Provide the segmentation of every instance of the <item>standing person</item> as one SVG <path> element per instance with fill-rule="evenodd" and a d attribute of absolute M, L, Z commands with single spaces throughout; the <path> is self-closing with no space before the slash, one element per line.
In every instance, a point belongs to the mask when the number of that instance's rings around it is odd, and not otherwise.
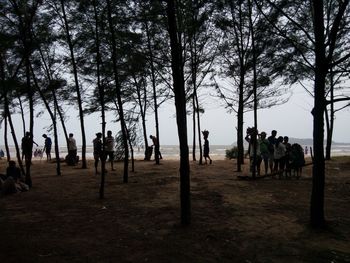
<path fill-rule="evenodd" d="M 284 159 L 285 173 L 286 177 L 289 176 L 291 176 L 291 167 L 290 162 L 291 144 L 289 142 L 289 138 L 288 136 L 284 136 L 283 141 L 284 146 L 285 144 L 285 154 Z"/>
<path fill-rule="evenodd" d="M 264 162 L 265 174 L 266 176 L 268 171 L 269 154 L 270 156 L 269 149 L 269 142 L 266 138 L 267 135 L 266 132 L 262 132 L 260 133 L 260 137 L 258 140 L 260 148 L 261 157 L 263 162 Z"/>
<path fill-rule="evenodd" d="M 32 153 L 33 145 L 34 144 L 37 146 L 39 145 L 35 142 L 34 142 L 33 137 L 32 137 L 30 132 L 26 132 L 24 137 L 23 137 L 21 142 L 22 154 L 22 160 L 24 157 L 27 165 L 27 162 L 31 162 Z"/>
<path fill-rule="evenodd" d="M 271 174 L 274 170 L 274 151 L 275 145 L 277 141 L 276 137 L 277 133 L 276 129 L 271 131 L 271 136 L 268 137 L 269 145 L 268 147 L 269 151 L 269 163 Z"/>
<path fill-rule="evenodd" d="M 42 137 L 45 138 L 44 147 L 43 151 L 45 151 L 47 158 L 47 163 L 50 159 L 51 162 L 51 153 L 52 141 L 50 137 L 49 137 L 45 134 L 43 134 Z"/>
<path fill-rule="evenodd" d="M 260 173 L 261 159 L 260 144 L 258 140 L 257 141 L 258 132 L 254 127 L 250 128 L 248 126 L 247 131 L 247 133 L 245 139 L 249 144 L 248 151 L 250 159 L 250 171 L 253 172 L 253 167 L 255 166 L 257 170 L 257 174 L 259 177 Z M 256 164 L 254 161 L 254 145 L 256 145 Z"/>
<path fill-rule="evenodd" d="M 102 135 L 102 133 L 98 132 L 100 133 L 96 133 L 96 137 L 93 141 L 93 152 L 95 163 L 94 162 L 95 170 L 95 174 L 98 174 L 98 167 L 99 161 L 102 157 L 103 152 L 102 139 L 101 141 Z"/>
<path fill-rule="evenodd" d="M 153 145 L 151 146 L 154 146 L 155 150 L 154 155 L 155 153 L 155 157 L 156 155 L 160 158 L 158 159 L 162 159 L 162 156 L 160 151 L 159 146 L 158 140 L 156 136 L 150 135 L 150 137 L 152 140 Z"/>
<path fill-rule="evenodd" d="M 105 139 L 105 152 L 107 157 L 108 155 L 111 166 L 111 170 L 113 171 L 115 170 L 113 166 L 114 156 L 114 152 L 115 140 L 113 136 L 112 135 L 112 131 L 108 130 L 110 131 L 107 131 L 107 137 Z"/>
<path fill-rule="evenodd" d="M 205 159 L 205 164 L 207 164 L 207 158 L 209 159 L 210 163 L 211 164 L 212 164 L 212 160 L 209 155 L 210 150 L 209 145 L 208 137 L 209 133 L 209 131 L 206 130 L 202 131 L 202 132 L 204 139 L 204 152 L 203 156 Z"/>
<path fill-rule="evenodd" d="M 71 133 L 69 134 L 68 143 L 68 159 L 67 161 L 68 165 L 75 165 L 77 162 L 77 148 L 76 141 L 74 137 L 73 133 Z"/>
<path fill-rule="evenodd" d="M 0 159 L 4 157 L 5 155 L 3 150 L 1 148 L 0 153 Z"/>
<path fill-rule="evenodd" d="M 282 176 L 284 168 L 284 161 L 286 149 L 285 145 L 283 143 L 283 137 L 281 136 L 280 135 L 277 139 L 274 149 L 274 171 L 278 173 L 280 178 Z"/>

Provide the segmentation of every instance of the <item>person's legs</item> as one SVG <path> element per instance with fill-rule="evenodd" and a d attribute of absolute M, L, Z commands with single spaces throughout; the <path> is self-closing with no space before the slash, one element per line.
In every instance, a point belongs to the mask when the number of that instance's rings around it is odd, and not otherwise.
<path fill-rule="evenodd" d="M 94 161 L 95 159 L 94 165 L 95 169 L 95 173 L 98 174 L 98 169 L 99 159 L 99 155 L 98 154 L 94 154 Z"/>
<path fill-rule="evenodd" d="M 114 171 L 115 170 L 113 166 L 114 158 L 114 152 L 110 152 L 109 154 L 109 158 L 111 166 L 111 170 Z"/>

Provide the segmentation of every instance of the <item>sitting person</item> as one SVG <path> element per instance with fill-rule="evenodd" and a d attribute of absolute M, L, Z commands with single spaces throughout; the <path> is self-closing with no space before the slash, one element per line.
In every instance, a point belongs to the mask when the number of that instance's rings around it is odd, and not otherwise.
<path fill-rule="evenodd" d="M 5 195 L 6 194 L 15 193 L 19 191 L 27 191 L 30 189 L 29 188 L 26 184 L 21 181 L 21 170 L 16 166 L 16 162 L 14 161 L 9 161 L 9 166 L 8 166 L 6 171 L 6 175 L 1 178 L 0 181 L 1 194 Z"/>

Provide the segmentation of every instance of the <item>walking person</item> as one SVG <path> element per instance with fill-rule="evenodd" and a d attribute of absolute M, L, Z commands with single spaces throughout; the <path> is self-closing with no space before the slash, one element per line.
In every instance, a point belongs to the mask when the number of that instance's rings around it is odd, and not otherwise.
<path fill-rule="evenodd" d="M 45 138 L 44 147 L 43 151 L 46 153 L 47 158 L 47 162 L 51 161 L 51 152 L 52 142 L 51 138 L 46 135 L 47 134 L 43 134 L 42 137 Z"/>
<path fill-rule="evenodd" d="M 94 161 L 95 170 L 95 174 L 99 174 L 98 169 L 99 160 L 102 158 L 103 152 L 103 147 L 101 137 L 102 139 L 102 133 L 98 132 L 100 133 L 96 133 L 96 137 L 93 141 L 93 152 L 95 163 Z"/>
<path fill-rule="evenodd" d="M 205 159 L 205 164 L 207 164 L 207 157 L 209 160 L 210 164 L 212 164 L 212 160 L 209 155 L 210 150 L 209 145 L 208 137 L 209 135 L 209 131 L 207 130 L 206 130 L 202 131 L 202 132 L 204 139 L 204 152 L 203 156 Z"/>
<path fill-rule="evenodd" d="M 112 131 L 108 130 L 110 131 L 107 131 L 107 137 L 105 139 L 105 152 L 107 157 L 108 155 L 111 166 L 111 170 L 114 171 L 115 171 L 114 167 L 113 166 L 114 158 L 114 154 L 115 140 L 113 136 L 112 135 Z"/>

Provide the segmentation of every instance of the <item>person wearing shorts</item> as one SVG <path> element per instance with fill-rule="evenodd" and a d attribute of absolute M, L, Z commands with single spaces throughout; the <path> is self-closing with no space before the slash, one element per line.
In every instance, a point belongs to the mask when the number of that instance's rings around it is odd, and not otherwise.
<path fill-rule="evenodd" d="M 111 170 L 113 171 L 115 170 L 113 166 L 114 158 L 114 153 L 115 141 L 113 136 L 112 135 L 112 131 L 108 130 L 110 131 L 107 131 L 107 137 L 105 139 L 105 150 L 106 156 L 108 156 L 110 164 L 111 164 Z"/>

